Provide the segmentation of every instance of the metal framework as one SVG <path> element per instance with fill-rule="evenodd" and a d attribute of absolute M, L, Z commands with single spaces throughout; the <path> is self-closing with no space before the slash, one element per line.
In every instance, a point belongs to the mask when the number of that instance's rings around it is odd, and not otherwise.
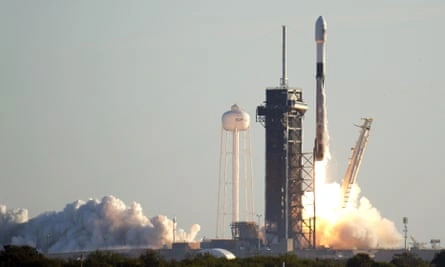
<path fill-rule="evenodd" d="M 298 249 L 314 247 L 315 227 L 314 219 L 304 215 L 314 213 L 305 211 L 306 208 L 315 209 L 314 201 L 304 202 L 308 192 L 313 192 L 312 153 L 302 153 L 302 123 L 304 114 L 308 106 L 303 102 L 301 89 L 289 88 L 285 84 L 280 87 L 266 89 L 266 100 L 265 105 L 258 106 L 256 119 L 266 128 L 266 196 L 265 219 L 266 241 L 270 243 L 280 243 L 285 242 L 289 239 L 293 240 L 294 248 Z"/>
<path fill-rule="evenodd" d="M 264 104 L 257 107 L 256 118 L 266 129 L 266 164 L 265 187 L 265 241 L 269 244 L 286 244 L 286 251 L 288 247 L 288 240 L 292 238 L 294 249 L 315 248 L 315 194 L 314 190 L 312 153 L 302 153 L 302 121 L 308 106 L 303 102 L 302 89 L 290 88 L 288 84 L 286 62 L 286 27 L 282 26 L 282 74 L 279 87 L 266 89 L 266 100 Z M 313 196 L 311 201 L 305 200 L 309 195 Z M 314 214 L 311 218 L 310 214 Z"/>
<path fill-rule="evenodd" d="M 231 219 L 233 211 L 228 210 L 232 203 L 233 205 L 230 195 L 230 189 L 232 189 L 233 185 L 230 175 L 230 159 L 233 155 L 233 148 L 231 144 L 233 143 L 233 133 L 226 131 L 221 127 L 220 151 L 218 185 L 218 195 L 216 229 L 216 238 L 228 238 L 233 235 L 233 231 L 231 231 L 231 224 L 234 223 Z M 250 128 L 246 131 L 240 132 L 239 141 L 240 149 L 239 153 L 240 161 L 240 198 L 241 202 L 240 213 L 240 220 L 245 221 L 254 221 L 255 212 L 254 214 L 253 183 L 253 176 L 252 157 L 251 153 L 252 149 Z"/>
<path fill-rule="evenodd" d="M 357 177 L 358 173 L 363 157 L 367 144 L 370 133 L 371 126 L 373 119 L 371 118 L 362 118 L 364 124 L 360 125 L 354 125 L 362 129 L 361 130 L 356 145 L 352 149 L 352 154 L 349 160 L 348 167 L 345 175 L 343 180 L 341 192 L 342 194 L 342 205 L 344 209 L 347 206 L 349 201 L 349 196 L 351 192 L 352 187 L 356 182 Z"/>
<path fill-rule="evenodd" d="M 316 211 L 315 198 L 316 194 L 315 189 L 315 182 L 313 154 L 312 152 L 310 153 L 303 153 L 302 155 L 301 180 L 303 193 L 302 196 L 302 217 L 297 221 L 300 221 L 302 225 L 298 228 L 302 230 L 297 233 L 297 238 L 295 247 L 300 248 L 316 248 L 316 216 L 315 218 Z"/>

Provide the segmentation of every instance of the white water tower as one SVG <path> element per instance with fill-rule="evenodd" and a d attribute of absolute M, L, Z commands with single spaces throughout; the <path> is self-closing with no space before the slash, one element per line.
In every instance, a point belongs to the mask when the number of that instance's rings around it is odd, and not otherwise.
<path fill-rule="evenodd" d="M 250 127 L 250 118 L 249 114 L 240 109 L 238 105 L 234 104 L 229 111 L 225 112 L 222 116 L 222 121 L 220 151 L 219 177 L 218 192 L 217 223 L 216 236 L 219 238 L 227 236 L 227 231 L 229 225 L 240 220 L 247 221 L 252 221 L 254 216 L 253 197 L 252 163 L 251 156 Z M 240 196 L 243 200 L 242 210 L 240 213 Z M 231 187 L 231 199 L 226 195 Z M 230 212 L 228 209 L 231 203 L 232 208 Z M 231 168 L 231 178 L 229 175 L 229 168 Z M 231 214 L 231 220 L 227 219 Z"/>

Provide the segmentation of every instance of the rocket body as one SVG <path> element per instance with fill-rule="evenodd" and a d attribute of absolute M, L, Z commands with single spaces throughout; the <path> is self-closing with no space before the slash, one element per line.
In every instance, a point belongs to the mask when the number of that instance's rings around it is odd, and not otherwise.
<path fill-rule="evenodd" d="M 326 30 L 327 29 L 326 22 L 321 15 L 316 21 L 315 30 L 316 52 L 316 134 L 314 150 L 314 157 L 316 161 L 320 161 L 325 159 L 328 142 L 327 124 L 326 103 L 326 95 L 324 86 L 325 74 L 325 52 Z"/>

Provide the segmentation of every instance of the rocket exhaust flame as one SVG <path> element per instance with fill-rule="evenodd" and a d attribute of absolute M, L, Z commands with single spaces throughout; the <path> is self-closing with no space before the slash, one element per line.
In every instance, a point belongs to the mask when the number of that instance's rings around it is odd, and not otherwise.
<path fill-rule="evenodd" d="M 382 217 L 380 213 L 371 203 L 366 197 L 360 197 L 360 189 L 356 183 L 353 187 L 348 208 L 341 208 L 341 191 L 339 183 L 319 183 L 317 190 L 317 246 L 329 247 L 336 249 L 364 249 L 387 248 L 400 248 L 402 241 L 402 236 L 397 230 L 394 223 L 386 218 Z"/>
<path fill-rule="evenodd" d="M 173 231 L 175 231 L 176 241 L 193 241 L 200 228 L 198 224 L 191 225 L 189 232 L 180 229 L 176 230 L 175 223 L 165 216 L 160 215 L 149 218 L 144 215 L 140 204 L 134 202 L 128 206 L 120 200 L 112 196 L 106 196 L 100 200 L 91 200 L 84 202 L 79 200 L 66 205 L 63 211 L 44 213 L 32 219 L 28 219 L 28 212 L 24 209 L 10 210 L 0 204 L 0 244 L 28 245 L 33 246 L 42 251 L 52 253 L 94 250 L 102 248 L 132 247 L 160 248 L 173 242 Z"/>
<path fill-rule="evenodd" d="M 328 159 L 314 162 L 315 174 L 315 186 L 317 194 L 316 201 L 316 218 L 317 224 L 316 228 L 317 246 L 328 247 L 335 249 L 363 249 L 386 248 L 400 248 L 402 241 L 402 236 L 397 230 L 393 222 L 381 216 L 380 212 L 371 203 L 366 197 L 360 196 L 360 189 L 357 183 L 353 184 L 350 193 L 348 206 L 343 208 L 342 193 L 340 184 L 326 182 L 330 180 L 327 171 Z M 304 216 L 312 217 L 312 213 Z"/>

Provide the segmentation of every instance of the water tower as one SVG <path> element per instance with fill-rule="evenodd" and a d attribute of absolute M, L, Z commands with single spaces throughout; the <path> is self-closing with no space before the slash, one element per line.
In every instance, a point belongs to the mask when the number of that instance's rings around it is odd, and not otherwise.
<path fill-rule="evenodd" d="M 234 104 L 229 111 L 225 112 L 222 116 L 219 171 L 218 196 L 217 221 L 216 238 L 228 237 L 228 226 L 232 226 L 232 237 L 236 238 L 238 231 L 233 232 L 234 228 L 240 221 L 252 221 L 254 216 L 253 197 L 252 163 L 251 156 L 250 127 L 250 118 L 249 114 L 240 109 L 238 105 Z M 231 188 L 231 199 L 228 195 Z M 240 203 L 242 204 L 240 212 Z M 231 205 L 231 210 L 228 209 Z"/>

